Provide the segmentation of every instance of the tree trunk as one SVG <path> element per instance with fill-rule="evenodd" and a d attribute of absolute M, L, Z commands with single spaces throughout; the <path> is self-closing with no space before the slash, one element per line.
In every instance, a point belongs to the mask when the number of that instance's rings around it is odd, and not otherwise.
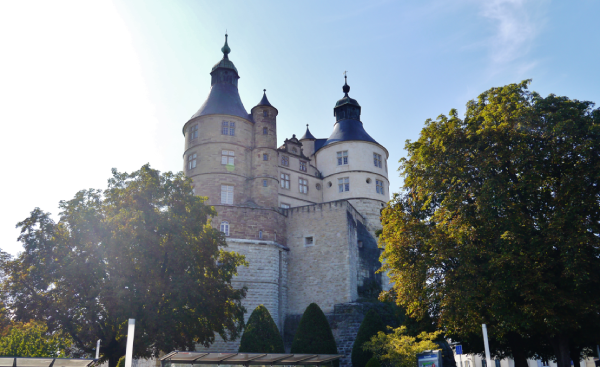
<path fill-rule="evenodd" d="M 581 355 L 581 348 L 577 347 L 575 347 L 571 345 L 570 348 L 570 358 L 573 363 L 574 367 L 578 367 L 580 365 Z"/>
<path fill-rule="evenodd" d="M 120 359 L 120 356 L 116 355 L 111 355 L 108 359 L 108 367 L 116 367 L 119 359 Z"/>
<path fill-rule="evenodd" d="M 527 358 L 527 352 L 524 347 L 524 343 L 523 339 L 520 334 L 512 333 L 508 337 L 508 341 L 515 367 L 528 367 Z"/>
<path fill-rule="evenodd" d="M 558 334 L 550 339 L 550 342 L 554 351 L 557 361 L 558 367 L 570 367 L 570 361 L 571 361 L 569 345 L 569 338 L 564 334 Z"/>

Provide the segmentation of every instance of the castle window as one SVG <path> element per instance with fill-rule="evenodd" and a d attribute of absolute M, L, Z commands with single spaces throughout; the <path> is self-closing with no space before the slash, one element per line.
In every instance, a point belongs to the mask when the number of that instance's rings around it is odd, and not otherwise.
<path fill-rule="evenodd" d="M 384 192 L 383 181 L 379 180 L 376 180 L 376 191 L 377 193 L 384 194 Z"/>
<path fill-rule="evenodd" d="M 292 150 L 293 153 L 297 153 L 297 148 L 295 147 L 293 147 Z"/>
<path fill-rule="evenodd" d="M 234 186 L 230 185 L 221 185 L 221 204 L 233 204 L 233 197 L 234 191 L 233 193 Z"/>
<path fill-rule="evenodd" d="M 234 136 L 235 134 L 235 122 L 222 121 L 222 135 L 227 135 Z"/>
<path fill-rule="evenodd" d="M 290 207 L 290 205 L 285 203 L 281 203 L 280 206 L 280 208 L 285 209 L 289 209 Z"/>
<path fill-rule="evenodd" d="M 259 230 L 259 234 L 258 235 L 259 239 L 262 239 L 263 237 L 263 231 L 261 230 Z"/>
<path fill-rule="evenodd" d="M 268 117 L 268 111 L 267 110 L 263 110 L 263 115 L 264 117 Z"/>
<path fill-rule="evenodd" d="M 338 184 L 339 192 L 349 191 L 349 178 L 347 177 L 343 178 L 339 178 L 338 180 Z"/>
<path fill-rule="evenodd" d="M 289 174 L 287 174 L 281 173 L 280 178 L 280 184 L 281 188 L 288 189 L 290 189 L 290 178 Z"/>
<path fill-rule="evenodd" d="M 347 165 L 348 163 L 348 151 L 339 151 L 341 152 L 337 152 L 337 165 Z"/>
<path fill-rule="evenodd" d="M 373 152 L 374 166 L 377 167 L 381 168 L 382 166 L 382 156 L 380 154 L 374 153 Z"/>
<path fill-rule="evenodd" d="M 306 247 L 315 245 L 314 244 L 314 237 L 312 236 L 308 236 L 304 238 L 304 244 Z"/>
<path fill-rule="evenodd" d="M 190 140 L 196 139 L 198 136 L 198 124 L 191 126 L 189 130 L 189 136 Z"/>
<path fill-rule="evenodd" d="M 222 154 L 221 163 L 223 165 L 234 165 L 234 151 L 222 150 Z"/>
<path fill-rule="evenodd" d="M 263 129 L 263 135 L 268 135 L 268 129 L 269 128 L 265 127 Z"/>
<path fill-rule="evenodd" d="M 268 185 L 267 180 L 263 180 L 263 187 L 267 187 Z"/>
<path fill-rule="evenodd" d="M 299 192 L 305 194 L 309 193 L 308 192 L 308 182 L 306 179 L 300 178 L 299 179 Z"/>
<path fill-rule="evenodd" d="M 266 154 L 263 154 L 263 161 L 268 161 L 268 154 L 264 153 Z"/>
<path fill-rule="evenodd" d="M 316 185 L 316 189 L 319 190 L 321 190 L 321 184 L 317 183 Z"/>
<path fill-rule="evenodd" d="M 287 156 L 281 156 L 281 164 L 284 166 L 289 166 L 289 157 Z"/>
<path fill-rule="evenodd" d="M 220 230 L 225 236 L 229 236 L 230 232 L 230 227 L 228 222 L 226 221 L 222 221 L 220 225 Z"/>
<path fill-rule="evenodd" d="M 307 170 L 307 162 L 303 161 L 300 161 L 299 166 L 300 171 L 306 172 Z"/>
<path fill-rule="evenodd" d="M 188 155 L 188 166 L 187 164 L 188 170 L 190 170 L 196 168 L 197 162 L 197 154 L 195 153 Z"/>

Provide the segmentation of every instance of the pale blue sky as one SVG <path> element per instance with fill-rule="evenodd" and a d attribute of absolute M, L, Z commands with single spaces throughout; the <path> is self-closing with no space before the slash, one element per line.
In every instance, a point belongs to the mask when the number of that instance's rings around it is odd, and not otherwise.
<path fill-rule="evenodd" d="M 4 134 L 1 150 L 4 173 L 2 182 L 4 210 L 0 214 L 0 248 L 14 254 L 20 250 L 14 226 L 36 206 L 56 214 L 59 200 L 71 198 L 80 188 L 104 188 L 112 167 L 131 172 L 147 162 L 161 170 L 181 171 L 183 146 L 182 126 L 199 108 L 209 93 L 211 67 L 220 60 L 225 30 L 229 32 L 230 57 L 240 73 L 239 89 L 243 103 L 248 111 L 260 100 L 264 87 L 272 104 L 279 109 L 278 126 L 279 142 L 295 133 L 302 136 L 307 122 L 315 137 L 328 138 L 334 124 L 333 106 L 342 95 L 343 71 L 347 69 L 351 95 L 362 105 L 362 120 L 368 133 L 389 150 L 391 191 L 398 191 L 402 183 L 396 172 L 406 139 L 416 140 L 425 120 L 457 108 L 462 115 L 466 102 L 491 87 L 533 78 L 531 89 L 545 95 L 551 93 L 600 103 L 600 0 L 548 1 L 519 0 L 459 1 L 201 1 L 165 0 L 95 1 L 0 1 L 0 113 Z"/>

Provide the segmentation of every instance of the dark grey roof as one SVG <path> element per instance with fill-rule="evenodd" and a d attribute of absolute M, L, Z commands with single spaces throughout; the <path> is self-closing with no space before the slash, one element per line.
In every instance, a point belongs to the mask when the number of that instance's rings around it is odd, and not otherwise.
<path fill-rule="evenodd" d="M 256 106 L 267 106 L 275 108 L 270 104 L 270 103 L 267 98 L 266 94 L 266 90 L 264 90 L 264 92 L 263 96 L 261 100 Z"/>
<path fill-rule="evenodd" d="M 344 141 L 365 141 L 374 143 L 378 144 L 365 130 L 361 121 L 352 119 L 345 119 L 335 122 L 334 129 L 331 135 L 323 145 L 324 146 L 337 142 Z"/>
<path fill-rule="evenodd" d="M 196 113 L 190 118 L 192 119 L 201 116 L 216 114 L 223 114 L 237 116 L 246 119 L 250 118 L 243 105 L 236 86 L 232 84 L 224 83 L 217 83 L 212 86 L 208 97 L 204 103 Z"/>
<path fill-rule="evenodd" d="M 316 139 L 315 142 L 315 152 L 317 151 L 324 146 L 327 140 L 328 139 L 322 138 L 324 139 Z"/>
<path fill-rule="evenodd" d="M 307 124 L 307 128 L 305 133 L 300 139 L 300 140 L 309 139 L 316 140 L 316 139 L 311 133 Z"/>
<path fill-rule="evenodd" d="M 212 71 L 214 71 L 218 68 L 222 68 L 233 69 L 237 74 L 238 72 L 238 71 L 234 65 L 233 62 L 228 59 L 228 57 L 224 56 L 219 62 L 213 66 Z"/>
<path fill-rule="evenodd" d="M 214 352 L 210 353 L 202 352 L 185 352 L 175 351 L 161 358 L 161 365 L 175 364 L 204 365 L 208 364 L 219 365 L 221 364 L 226 365 L 322 365 L 337 360 L 344 356 L 335 354 L 287 354 L 265 353 L 224 353 Z"/>
<path fill-rule="evenodd" d="M 55 367 L 87 367 L 98 361 L 93 359 L 56 358 L 29 357 L 0 357 L 0 366 L 25 367 Z"/>

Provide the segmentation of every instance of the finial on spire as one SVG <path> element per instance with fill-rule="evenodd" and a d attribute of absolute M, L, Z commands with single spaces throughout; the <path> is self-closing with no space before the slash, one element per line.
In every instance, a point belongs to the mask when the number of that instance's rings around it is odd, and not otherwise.
<path fill-rule="evenodd" d="M 266 89 L 263 89 L 264 94 L 266 94 Z"/>
<path fill-rule="evenodd" d="M 228 35 L 226 30 L 225 39 L 225 43 L 221 50 L 223 52 L 224 56 L 224 58 L 228 58 L 228 55 L 231 51 L 230 47 L 228 45 L 227 41 Z"/>
<path fill-rule="evenodd" d="M 308 130 L 309 125 L 310 124 L 306 124 Z"/>
<path fill-rule="evenodd" d="M 343 87 L 343 92 L 345 93 L 345 97 L 346 95 L 347 97 L 350 90 L 350 86 L 347 83 L 347 71 L 344 71 L 344 73 L 345 83 Z"/>

